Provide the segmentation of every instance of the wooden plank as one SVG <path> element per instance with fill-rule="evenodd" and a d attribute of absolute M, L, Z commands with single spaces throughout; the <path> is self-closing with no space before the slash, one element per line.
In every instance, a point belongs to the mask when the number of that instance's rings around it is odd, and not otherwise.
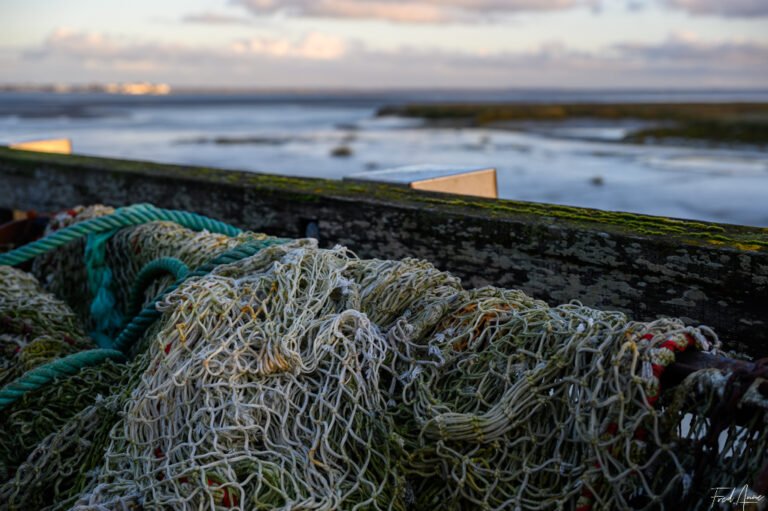
<path fill-rule="evenodd" d="M 482 171 L 474 172 L 469 174 L 448 176 L 440 177 L 418 181 L 411 183 L 411 189 L 447 193 L 489 198 L 498 198 L 496 174 L 496 169 L 488 169 Z"/>
<path fill-rule="evenodd" d="M 625 311 L 637 319 L 648 320 L 663 314 L 713 326 L 730 345 L 757 356 L 765 356 L 768 337 L 768 229 L 689 221 L 569 207 L 421 192 L 394 186 L 298 178 L 204 168 L 75 156 L 49 155 L 0 149 L 0 208 L 50 211 L 99 202 L 117 206 L 149 201 L 160 206 L 196 211 L 246 228 L 283 236 L 304 236 L 307 225 L 317 225 L 323 245 L 345 244 L 362 257 L 397 258 L 420 257 L 460 276 L 467 287 L 486 285 L 514 287 L 554 304 L 576 299 L 590 306 Z"/>
<path fill-rule="evenodd" d="M 345 177 L 344 181 L 357 181 L 388 184 L 408 187 L 419 190 L 489 198 L 498 198 L 496 168 L 466 168 L 427 164 L 356 173 Z"/>
<path fill-rule="evenodd" d="M 52 139 L 38 140 L 15 143 L 9 146 L 11 149 L 38 152 L 62 154 L 72 154 L 72 149 L 71 140 L 64 138 L 60 139 Z"/>

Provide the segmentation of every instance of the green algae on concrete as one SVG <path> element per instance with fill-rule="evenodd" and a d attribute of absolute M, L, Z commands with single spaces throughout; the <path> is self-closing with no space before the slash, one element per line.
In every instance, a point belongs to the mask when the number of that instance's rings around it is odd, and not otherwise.
<path fill-rule="evenodd" d="M 4 161 L 13 162 L 16 169 L 33 170 L 41 165 L 56 165 L 63 169 L 96 168 L 108 172 L 156 177 L 164 177 L 250 187 L 254 189 L 277 190 L 290 192 L 293 200 L 305 202 L 316 202 L 327 196 L 365 201 L 395 202 L 412 206 L 448 209 L 470 215 L 487 215 L 496 218 L 524 217 L 529 221 L 555 221 L 572 223 L 579 227 L 608 230 L 615 233 L 670 237 L 685 243 L 727 246 L 739 250 L 768 250 L 768 229 L 693 221 L 663 217 L 521 201 L 477 198 L 424 192 L 374 183 L 350 183 L 337 180 L 295 177 L 203 167 L 174 165 L 75 155 L 63 155 L 14 150 L 0 147 L 0 171 Z"/>

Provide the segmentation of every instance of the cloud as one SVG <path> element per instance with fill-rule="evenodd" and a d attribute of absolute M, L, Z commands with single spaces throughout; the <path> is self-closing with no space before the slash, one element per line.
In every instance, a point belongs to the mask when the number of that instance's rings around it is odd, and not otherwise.
<path fill-rule="evenodd" d="M 595 7 L 600 0 L 418 0 L 414 1 L 396 0 L 231 0 L 233 4 L 243 6 L 254 15 L 266 15 L 281 13 L 301 17 L 320 17 L 350 19 L 367 19 L 409 23 L 444 23 L 488 19 L 492 16 L 524 11 L 543 11 L 567 9 L 585 5 Z"/>
<path fill-rule="evenodd" d="M 191 13 L 183 16 L 181 20 L 186 23 L 194 23 L 216 25 L 225 25 L 250 24 L 251 20 L 242 16 L 235 16 L 227 14 L 208 11 L 203 12 Z"/>
<path fill-rule="evenodd" d="M 112 38 L 108 38 L 99 33 L 93 33 L 77 32 L 67 28 L 58 28 L 48 36 L 41 47 L 29 50 L 25 52 L 25 56 L 35 58 L 41 58 L 53 53 L 58 53 L 76 56 L 90 56 L 103 58 L 107 58 L 114 55 L 119 47 Z"/>
<path fill-rule="evenodd" d="M 252 56 L 310 60 L 330 60 L 339 58 L 348 50 L 346 41 L 338 37 L 317 32 L 311 32 L 299 38 L 261 37 L 234 41 L 227 48 L 204 47 L 136 40 L 117 36 L 110 36 L 99 33 L 73 31 L 67 28 L 61 28 L 54 31 L 45 41 L 42 46 L 25 53 L 26 57 L 35 59 L 48 58 L 76 58 L 92 63 L 110 64 L 116 66 L 126 66 L 132 63 L 154 61 L 160 65 L 172 62 L 183 62 L 193 65 L 201 60 L 217 60 L 224 61 Z"/>
<path fill-rule="evenodd" d="M 666 0 L 668 5 L 684 10 L 693 14 L 701 14 L 718 15 L 728 17 L 739 17 L 768 16 L 768 1 L 764 0 Z"/>
<path fill-rule="evenodd" d="M 137 65 L 142 62 L 153 62 L 182 61 L 192 55 L 197 56 L 208 53 L 210 57 L 215 57 L 215 53 L 205 49 L 195 49 L 181 44 L 139 40 L 129 37 L 109 35 L 97 32 L 76 31 L 68 28 L 58 28 L 47 37 L 41 46 L 24 52 L 23 56 L 29 59 L 78 59 L 89 65 L 102 65 L 109 62 L 116 66 Z"/>
<path fill-rule="evenodd" d="M 734 39 L 714 41 L 700 39 L 695 34 L 680 32 L 654 44 L 621 43 L 595 51 L 578 51 L 557 40 L 528 51 L 454 51 L 418 47 L 378 50 L 328 34 L 312 32 L 300 37 L 259 37 L 233 40 L 224 45 L 194 46 L 133 39 L 111 35 L 59 29 L 51 34 L 42 45 L 3 67 L 8 80 L 49 80 L 53 72 L 61 82 L 144 80 L 166 82 L 176 85 L 211 85 L 235 87 L 364 87 L 375 88 L 398 87 L 603 87 L 665 87 L 669 88 L 728 87 L 768 87 L 768 46 L 754 41 Z"/>
<path fill-rule="evenodd" d="M 653 44 L 627 43 L 619 44 L 597 51 L 576 50 L 556 40 L 529 51 L 508 51 L 493 53 L 458 53 L 404 49 L 400 52 L 379 53 L 370 59 L 377 63 L 377 69 L 369 71 L 369 76 L 384 69 L 416 84 L 427 86 L 437 83 L 462 87 L 480 87 L 492 85 L 503 87 L 611 87 L 716 88 L 739 87 L 762 88 L 768 85 L 768 45 L 744 40 L 703 41 L 691 34 L 680 33 Z"/>
<path fill-rule="evenodd" d="M 311 32 L 299 40 L 294 40 L 258 37 L 234 42 L 231 46 L 232 51 L 237 54 L 244 55 L 248 54 L 263 55 L 274 57 L 286 57 L 316 60 L 327 60 L 338 59 L 347 52 L 347 44 L 342 38 L 316 32 Z"/>
<path fill-rule="evenodd" d="M 648 5 L 642 0 L 627 0 L 625 6 L 628 11 L 635 12 L 639 12 L 645 9 Z"/>
<path fill-rule="evenodd" d="M 621 53 L 622 57 L 635 61 L 640 61 L 654 67 L 669 66 L 674 66 L 680 69 L 695 67 L 716 70 L 721 70 L 736 68 L 748 69 L 752 68 L 756 74 L 768 72 L 768 46 L 764 44 L 738 39 L 715 41 L 706 41 L 699 38 L 695 33 L 687 32 L 680 32 L 670 35 L 666 41 L 658 44 L 639 44 L 625 43 L 614 46 Z"/>

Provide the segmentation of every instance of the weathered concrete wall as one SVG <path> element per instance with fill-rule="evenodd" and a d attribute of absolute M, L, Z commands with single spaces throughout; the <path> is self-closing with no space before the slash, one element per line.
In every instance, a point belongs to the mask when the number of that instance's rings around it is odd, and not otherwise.
<path fill-rule="evenodd" d="M 0 207 L 49 211 L 98 202 L 117 206 L 140 202 L 199 212 L 246 228 L 289 237 L 303 236 L 308 222 L 317 222 L 322 244 L 346 244 L 362 257 L 395 258 L 410 256 L 423 258 L 462 277 L 466 286 L 491 285 L 520 288 L 534 296 L 557 304 L 575 299 L 592 306 L 629 312 L 636 319 L 650 319 L 661 315 L 680 316 L 715 327 L 722 336 L 754 355 L 768 356 L 768 229 L 742 227 L 529 203 L 490 200 L 426 193 L 379 185 L 284 177 L 222 170 L 71 156 L 48 155 L 0 149 Z"/>

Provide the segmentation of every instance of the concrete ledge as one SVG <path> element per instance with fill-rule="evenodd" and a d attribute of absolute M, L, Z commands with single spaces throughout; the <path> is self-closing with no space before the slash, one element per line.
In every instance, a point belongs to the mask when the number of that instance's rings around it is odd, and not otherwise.
<path fill-rule="evenodd" d="M 395 258 L 420 257 L 462 277 L 467 286 L 493 285 L 519 288 L 552 304 L 576 300 L 595 307 L 625 311 L 641 321 L 662 315 L 679 316 L 714 327 L 722 337 L 754 356 L 768 356 L 768 229 L 699 222 L 505 200 L 492 200 L 422 192 L 392 186 L 288 177 L 205 168 L 77 156 L 43 154 L 0 148 L 0 208 L 59 210 L 77 204 L 104 203 L 117 206 L 143 202 L 199 212 L 249 229 L 290 237 L 304 236 L 308 225 L 316 224 L 322 244 L 345 244 L 362 257 Z"/>

